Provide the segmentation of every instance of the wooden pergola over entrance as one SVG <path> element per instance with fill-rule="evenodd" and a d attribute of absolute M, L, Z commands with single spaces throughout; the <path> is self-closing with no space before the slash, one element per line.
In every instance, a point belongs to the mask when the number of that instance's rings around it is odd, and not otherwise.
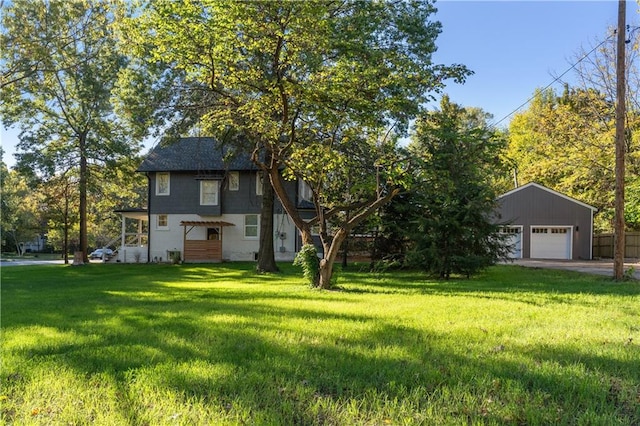
<path fill-rule="evenodd" d="M 183 221 L 179 224 L 184 227 L 184 253 L 183 260 L 186 262 L 218 262 L 222 261 L 222 248 L 223 228 L 227 226 L 236 226 L 232 223 L 221 221 Z M 195 227 L 204 227 L 213 231 L 207 233 L 206 239 L 200 240 L 189 240 L 187 237 L 189 233 Z"/>

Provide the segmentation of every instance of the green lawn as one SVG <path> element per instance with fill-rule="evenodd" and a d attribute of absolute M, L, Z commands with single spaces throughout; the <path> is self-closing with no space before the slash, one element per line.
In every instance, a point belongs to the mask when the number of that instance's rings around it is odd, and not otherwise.
<path fill-rule="evenodd" d="M 65 266 L 10 267 L 2 268 L 2 365 L 0 371 L 0 424 L 146 425 L 261 424 L 285 425 L 510 424 L 640 425 L 640 283 L 614 284 L 606 278 L 561 271 L 547 271 L 500 265 L 471 280 L 432 281 L 417 273 L 406 272 L 371 275 L 354 271 L 340 273 L 337 291 L 318 291 L 307 288 L 298 270 L 285 264 L 282 275 L 254 275 L 252 264 L 224 264 L 216 266 L 128 265 L 95 264 L 81 267 Z"/>

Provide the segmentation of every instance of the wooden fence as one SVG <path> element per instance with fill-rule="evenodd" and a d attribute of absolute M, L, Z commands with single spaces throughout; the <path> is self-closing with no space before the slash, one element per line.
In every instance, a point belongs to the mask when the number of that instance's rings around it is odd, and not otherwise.
<path fill-rule="evenodd" d="M 614 258 L 614 234 L 596 234 L 593 239 L 593 258 Z M 625 258 L 640 258 L 640 232 L 625 232 Z"/>
<path fill-rule="evenodd" d="M 187 262 L 210 261 L 222 261 L 222 240 L 184 240 L 184 261 Z"/>

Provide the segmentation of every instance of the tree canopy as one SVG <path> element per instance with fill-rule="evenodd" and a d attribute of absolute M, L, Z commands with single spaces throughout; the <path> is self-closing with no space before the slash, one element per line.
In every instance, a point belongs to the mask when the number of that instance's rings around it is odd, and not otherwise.
<path fill-rule="evenodd" d="M 117 3 L 108 1 L 36 2 L 25 0 L 15 0 L 3 9 L 0 57 L 3 68 L 3 83 L 0 93 L 0 115 L 6 125 L 17 125 L 20 130 L 19 156 L 18 166 L 38 171 L 45 177 L 77 170 L 79 199 L 79 242 L 86 261 L 87 249 L 87 189 L 91 182 L 91 164 L 111 165 L 119 158 L 136 150 L 138 144 L 128 137 L 127 130 L 114 114 L 111 98 L 120 71 L 127 61 L 118 48 L 113 26 L 118 11 Z"/>
<path fill-rule="evenodd" d="M 516 115 L 511 122 L 509 131 L 510 141 L 506 155 L 516 163 L 518 179 L 523 182 L 535 181 L 592 205 L 598 209 L 595 226 L 597 230 L 612 230 L 614 191 L 614 136 L 615 130 L 614 103 L 603 94 L 593 89 L 571 88 L 567 86 L 560 96 L 553 90 L 538 91 L 528 109 Z M 637 174 L 640 164 L 638 146 L 632 135 L 637 132 L 637 125 L 633 125 L 637 112 L 629 111 L 629 138 L 627 146 L 627 162 L 629 166 L 626 180 L 630 187 L 630 201 L 637 197 Z M 629 227 L 637 228 L 640 224 L 637 220 L 640 204 L 627 202 L 626 213 Z"/>
<path fill-rule="evenodd" d="M 536 181 L 594 206 L 599 210 L 595 218 L 595 230 L 607 232 L 613 229 L 615 176 L 614 165 L 616 74 L 616 49 L 614 37 L 608 37 L 596 45 L 580 50 L 575 58 L 574 74 L 576 83 L 572 86 L 566 85 L 561 93 L 553 89 L 537 90 L 527 109 L 515 115 L 509 126 L 510 142 L 506 155 L 516 169 L 520 182 Z M 627 77 L 626 98 L 626 169 L 625 184 L 626 190 L 625 219 L 628 229 L 640 229 L 640 103 L 640 69 L 639 65 L 640 31 L 630 31 L 626 62 Z"/>
<path fill-rule="evenodd" d="M 488 125 L 490 115 L 477 108 L 465 108 L 451 102 L 448 97 L 444 96 L 439 110 L 427 112 L 419 117 L 409 150 L 414 153 L 418 167 L 415 174 L 416 180 L 409 200 L 413 211 L 406 225 L 406 238 L 413 242 L 412 249 L 408 254 L 408 263 L 447 279 L 454 273 L 472 274 L 506 256 L 507 251 L 499 234 L 500 223 L 494 215 L 497 204 L 497 193 L 492 183 L 493 179 L 503 168 L 500 153 L 506 143 L 504 134 Z"/>
<path fill-rule="evenodd" d="M 164 88 L 168 74 L 176 75 L 183 84 L 185 98 L 168 97 L 173 105 L 183 103 L 183 115 L 188 118 L 195 110 L 202 127 L 215 135 L 234 128 L 254 144 L 254 159 L 268 176 L 283 206 L 300 231 L 305 244 L 312 244 L 311 226 L 320 224 L 324 252 L 316 285 L 329 288 L 333 262 L 341 243 L 350 230 L 393 196 L 399 163 L 392 158 L 395 135 L 404 133 L 410 119 L 442 88 L 448 78 L 462 82 L 469 71 L 462 65 L 439 65 L 432 62 L 436 38 L 442 27 L 430 17 L 436 11 L 431 1 L 390 2 L 330 1 L 289 2 L 285 1 L 260 2 L 210 1 L 180 2 L 161 0 L 146 3 L 127 29 L 136 54 L 147 63 L 156 66 L 157 74 L 140 73 Z M 283 188 L 285 177 L 301 179 L 309 185 L 316 210 L 316 218 L 304 220 Z M 368 185 L 352 180 L 349 189 L 332 186 L 336 182 L 345 182 L 344 176 L 363 176 L 362 167 L 378 178 Z M 191 93 L 198 103 L 186 102 Z M 131 108 L 141 113 L 145 108 Z M 333 226 L 331 234 L 323 231 Z"/>

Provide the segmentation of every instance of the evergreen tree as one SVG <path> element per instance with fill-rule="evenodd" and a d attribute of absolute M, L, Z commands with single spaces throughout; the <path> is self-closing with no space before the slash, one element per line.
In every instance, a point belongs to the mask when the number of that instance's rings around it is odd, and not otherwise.
<path fill-rule="evenodd" d="M 501 167 L 499 153 L 505 143 L 499 132 L 486 126 L 489 115 L 478 109 L 464 108 L 453 103 L 445 96 L 442 100 L 440 110 L 426 113 L 419 118 L 410 149 L 414 154 L 419 166 L 414 189 L 414 218 L 407 232 L 414 244 L 408 256 L 408 263 L 448 280 L 452 273 L 460 273 L 468 276 L 504 257 L 508 252 L 499 235 L 500 225 L 495 222 L 496 192 L 490 184 L 491 178 Z"/>

